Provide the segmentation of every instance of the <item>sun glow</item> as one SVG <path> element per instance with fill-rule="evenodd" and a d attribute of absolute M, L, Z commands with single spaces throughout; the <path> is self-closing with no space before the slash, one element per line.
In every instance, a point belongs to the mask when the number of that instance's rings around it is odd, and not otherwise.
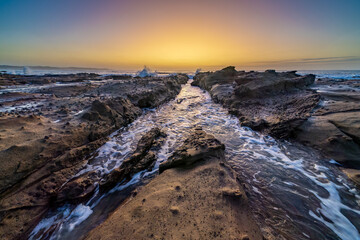
<path fill-rule="evenodd" d="M 160 66 L 176 66 L 180 65 L 184 66 L 201 65 L 209 65 L 215 62 L 217 63 L 226 57 L 231 57 L 231 54 L 226 47 L 226 40 L 222 37 L 217 37 L 207 33 L 201 33 L 197 32 L 174 30 L 170 32 L 154 34 L 149 38 L 136 41 L 126 51 L 121 53 L 127 58 L 127 63 L 138 64 L 140 61 L 149 64 Z"/>
<path fill-rule="evenodd" d="M 319 3 L 306 4 L 294 2 L 284 2 L 280 4 L 271 4 L 267 1 L 240 1 L 236 0 L 218 1 L 214 0 L 180 1 L 155 0 L 151 1 L 134 0 L 130 1 L 83 1 L 70 6 L 62 2 L 57 3 L 44 2 L 42 8 L 33 8 L 32 4 L 11 5 L 12 1 L 6 1 L 8 5 L 0 9 L 0 32 L 6 33 L 0 40 L 0 64 L 30 65 L 77 66 L 91 67 L 126 68 L 137 69 L 145 64 L 157 69 L 194 69 L 205 66 L 219 67 L 229 65 L 248 67 L 264 65 L 287 69 L 293 67 L 307 69 L 309 63 L 301 59 L 319 59 L 315 68 L 333 67 L 340 68 L 338 58 L 343 57 L 346 68 L 355 67 L 360 63 L 359 31 L 354 31 L 357 26 L 351 27 L 358 20 L 359 16 L 356 11 L 345 4 L 339 4 L 346 16 L 338 16 L 333 14 L 334 9 L 325 7 Z M 336 59 L 329 63 L 326 59 Z M 323 20 L 328 19 L 332 24 Z"/>

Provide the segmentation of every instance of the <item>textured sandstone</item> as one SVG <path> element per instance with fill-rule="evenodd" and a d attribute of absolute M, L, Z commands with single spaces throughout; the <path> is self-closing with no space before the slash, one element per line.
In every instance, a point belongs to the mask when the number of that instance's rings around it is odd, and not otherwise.
<path fill-rule="evenodd" d="M 103 223 L 90 232 L 84 239 L 221 239 L 227 239 L 231 240 L 240 239 L 263 239 L 260 230 L 253 219 L 245 192 L 237 181 L 235 173 L 227 165 L 224 161 L 224 146 L 212 136 L 200 130 L 196 130 L 173 155 L 169 160 L 173 162 L 167 169 L 145 186 L 137 191 L 136 195 L 123 204 Z M 193 149 L 185 154 L 184 149 Z M 201 159 L 201 161 L 194 161 L 194 159 Z M 179 160 L 182 164 L 175 164 Z"/>
<path fill-rule="evenodd" d="M 263 73 L 259 72 L 252 72 L 236 71 L 234 67 L 228 67 L 216 72 L 199 73 L 195 76 L 192 85 L 198 86 L 208 91 L 214 100 L 224 105 L 230 112 L 238 117 L 242 125 L 250 127 L 255 130 L 280 138 L 286 138 L 292 135 L 292 131 L 310 116 L 311 111 L 318 103 L 319 99 L 319 95 L 306 88 L 314 82 L 315 75 L 300 76 L 293 72 L 276 73 L 273 69 Z"/>
<path fill-rule="evenodd" d="M 33 108 L 26 108 L 19 110 L 13 110 L 7 113 L 0 113 L 0 239 L 7 239 L 23 238 L 27 235 L 53 203 L 86 198 L 94 189 L 91 183 L 96 177 L 90 173 L 82 179 L 77 179 L 68 184 L 68 189 L 75 188 L 68 196 L 59 193 L 61 186 L 75 175 L 98 148 L 108 140 L 108 135 L 114 131 L 134 121 L 141 113 L 141 107 L 156 107 L 173 98 L 179 93 L 181 86 L 188 80 L 187 75 L 180 75 L 161 78 L 156 77 L 114 80 L 94 75 L 74 75 L 68 76 L 56 75 L 43 77 L 31 76 L 1 75 L 1 78 L 8 79 L 7 85 L 32 83 L 39 84 L 39 88 L 34 88 L 31 93 L 21 94 L 5 94 L 0 97 L 5 101 L 0 107 L 6 108 L 18 104 L 24 104 L 34 101 L 38 104 Z M 143 162 L 138 164 L 150 167 L 154 158 L 150 152 Z M 61 81 L 75 85 L 49 85 L 43 88 L 41 84 Z M 89 80 L 107 80 L 102 82 L 88 83 L 82 81 Z M 138 96 L 134 100 L 128 96 Z M 153 97 L 148 98 L 149 94 Z"/>

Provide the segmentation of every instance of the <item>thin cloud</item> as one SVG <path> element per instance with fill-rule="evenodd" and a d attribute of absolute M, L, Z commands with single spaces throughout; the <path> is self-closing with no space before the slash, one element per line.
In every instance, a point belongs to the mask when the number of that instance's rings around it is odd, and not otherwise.
<path fill-rule="evenodd" d="M 283 60 L 269 61 L 265 61 L 253 62 L 252 64 L 300 64 L 322 63 L 332 63 L 351 62 L 355 62 L 360 61 L 360 57 L 358 56 L 345 56 L 343 57 L 332 57 L 312 58 L 292 59 Z"/>

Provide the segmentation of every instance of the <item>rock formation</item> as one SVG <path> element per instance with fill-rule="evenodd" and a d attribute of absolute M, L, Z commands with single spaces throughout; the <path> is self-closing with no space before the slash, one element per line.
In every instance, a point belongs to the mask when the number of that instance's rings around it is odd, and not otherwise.
<path fill-rule="evenodd" d="M 14 110 L 0 114 L 0 148 L 0 239 L 14 239 L 25 238 L 47 211 L 51 205 L 61 203 L 68 200 L 73 201 L 87 197 L 93 190 L 91 186 L 93 180 L 97 178 L 96 174 L 90 173 L 82 178 L 71 179 L 101 145 L 107 141 L 109 134 L 135 120 L 141 113 L 141 107 L 156 107 L 174 98 L 181 89 L 181 84 L 187 83 L 188 77 L 183 74 L 160 78 L 141 78 L 114 80 L 94 75 L 75 75 L 67 76 L 47 75 L 42 77 L 36 76 L 22 76 L 2 74 L 1 78 L 9 79 L 5 83 L 14 84 L 24 84 L 35 79 L 41 80 L 41 85 L 46 78 L 49 82 L 69 81 L 72 85 L 44 85 L 34 86 L 30 93 L 26 93 L 26 99 L 22 94 L 20 97 L 7 94 L 2 95 L 6 101 L 0 107 L 10 108 L 14 105 L 32 103 L 34 107 L 21 110 Z M 146 156 L 146 160 L 138 162 L 136 158 L 130 161 L 136 163 L 138 168 L 151 166 L 154 156 L 149 152 Z M 67 195 L 61 190 L 61 186 L 70 179 L 69 188 L 74 187 L 73 191 Z M 103 81 L 93 83 L 81 82 L 92 78 Z M 124 177 L 130 176 L 133 172 L 129 171 Z M 85 77 L 80 82 L 77 78 Z"/>
<path fill-rule="evenodd" d="M 314 111 L 311 118 L 310 118 L 297 128 L 294 136 L 296 140 L 319 150 L 324 154 L 326 158 L 336 160 L 344 169 L 345 173 L 360 187 L 360 95 L 359 89 L 360 85 L 360 79 L 346 80 L 318 79 L 316 83 L 315 87 L 321 96 L 321 101 L 319 105 Z"/>
<path fill-rule="evenodd" d="M 293 130 L 309 117 L 312 110 L 317 104 L 319 100 L 319 95 L 312 91 L 306 88 L 313 83 L 315 79 L 314 75 L 301 76 L 293 72 L 278 73 L 273 70 L 269 70 L 263 73 L 259 72 L 252 72 L 236 71 L 234 67 L 228 67 L 216 72 L 199 73 L 195 76 L 192 85 L 198 86 L 208 91 L 214 100 L 224 105 L 230 112 L 238 117 L 242 125 L 247 126 L 255 130 L 280 138 L 286 138 L 291 136 Z"/>
<path fill-rule="evenodd" d="M 112 171 L 102 179 L 100 175 L 95 171 L 87 172 L 69 181 L 58 190 L 57 189 L 54 201 L 58 204 L 68 202 L 80 202 L 91 196 L 97 186 L 98 181 L 100 184 L 100 190 L 104 191 L 108 190 L 112 187 L 121 182 L 127 181 L 131 179 L 131 176 L 138 172 L 148 169 L 152 169 L 156 161 L 156 155 L 152 150 L 158 149 L 161 145 L 164 138 L 165 134 L 161 132 L 159 128 L 153 128 L 143 136 L 139 141 L 136 150 L 129 158 L 125 159 L 120 166 Z"/>
<path fill-rule="evenodd" d="M 102 224 L 90 232 L 84 239 L 197 239 L 263 239 L 261 232 L 255 222 L 248 206 L 246 194 L 236 179 L 236 175 L 226 163 L 224 159 L 224 146 L 212 136 L 201 130 L 196 130 L 169 159 L 169 163 L 162 164 L 162 173 L 145 186 L 137 191 L 126 203 L 122 205 Z"/>
<path fill-rule="evenodd" d="M 339 162 L 351 179 L 360 186 L 360 128 L 359 124 L 360 114 L 360 96 L 358 88 L 360 84 L 358 79 L 348 80 L 320 79 L 315 82 L 315 76 L 310 74 L 303 76 L 296 74 L 296 71 L 278 73 L 273 70 L 268 70 L 264 72 L 252 72 L 236 71 L 234 67 L 228 67 L 219 71 L 213 72 L 198 73 L 194 78 L 192 85 L 198 86 L 208 91 L 214 100 L 220 103 L 239 119 L 242 125 L 272 136 L 276 138 L 285 138 L 295 140 L 319 150 L 328 160 L 333 159 Z"/>

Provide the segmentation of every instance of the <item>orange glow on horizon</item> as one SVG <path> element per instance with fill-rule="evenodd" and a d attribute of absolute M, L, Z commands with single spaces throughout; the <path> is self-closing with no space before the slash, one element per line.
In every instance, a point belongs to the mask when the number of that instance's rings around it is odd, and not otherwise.
<path fill-rule="evenodd" d="M 97 2 L 92 12 L 85 12 L 92 4 L 85 1 L 77 5 L 78 9 L 73 12 L 68 23 L 64 24 L 64 12 L 68 11 L 69 6 L 63 6 L 63 12 L 55 11 L 49 1 L 48 12 L 39 9 L 37 13 L 20 15 L 25 19 L 18 18 L 15 14 L 13 20 L 6 24 L 7 33 L 5 38 L 0 39 L 0 64 L 64 66 L 99 67 L 116 69 L 137 68 L 147 65 L 154 69 L 177 69 L 216 68 L 222 66 L 232 65 L 250 69 L 273 67 L 286 69 L 293 68 L 302 69 L 349 68 L 360 67 L 360 47 L 358 43 L 360 32 L 348 27 L 356 16 L 348 13 L 349 19 L 342 18 L 330 25 L 322 19 L 331 19 L 335 17 L 330 10 L 326 11 L 321 4 L 314 8 L 293 2 L 277 4 L 267 2 L 225 0 L 227 1 L 204 0 L 192 1 L 188 0 L 176 1 L 155 0 L 151 1 L 131 0 Z M 316 61 L 308 61 L 308 59 L 325 59 L 330 60 Z M 343 65 L 339 65 L 340 57 L 344 57 Z M 313 13 L 320 7 L 325 11 Z M 321 14 L 321 19 L 312 20 Z M 77 11 L 84 8 L 85 13 Z M 19 6 L 13 10 L 19 11 Z M 24 12 L 28 12 L 24 6 Z M 58 23 L 54 19 L 58 18 Z"/>

